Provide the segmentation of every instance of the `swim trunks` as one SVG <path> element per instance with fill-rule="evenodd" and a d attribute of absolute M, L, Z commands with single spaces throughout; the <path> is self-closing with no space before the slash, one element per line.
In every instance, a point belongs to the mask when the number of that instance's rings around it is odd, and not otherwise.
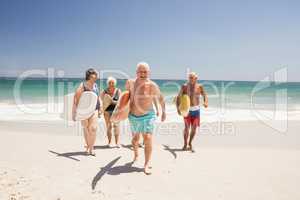
<path fill-rule="evenodd" d="M 154 128 L 154 124 L 156 117 L 155 111 L 151 110 L 149 112 L 144 115 L 138 116 L 134 115 L 130 113 L 128 117 L 129 120 L 132 133 L 153 133 Z"/>
<path fill-rule="evenodd" d="M 191 126 L 198 126 L 199 128 L 200 124 L 200 107 L 198 106 L 194 106 L 190 108 L 189 113 L 185 118 L 184 116 L 184 121 L 187 126 L 193 125 Z"/>

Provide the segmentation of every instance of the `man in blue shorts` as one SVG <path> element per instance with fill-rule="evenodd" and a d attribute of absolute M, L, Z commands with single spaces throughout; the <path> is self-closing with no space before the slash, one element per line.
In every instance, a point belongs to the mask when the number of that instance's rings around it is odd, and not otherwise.
<path fill-rule="evenodd" d="M 154 130 L 154 123 L 156 118 L 156 114 L 154 110 L 154 104 L 157 100 L 160 104 L 162 109 L 161 116 L 161 121 L 164 121 L 166 117 L 165 110 L 165 104 L 164 99 L 157 84 L 149 79 L 150 69 L 148 63 L 138 63 L 136 71 L 136 80 L 128 80 L 126 83 L 126 88 L 130 94 L 130 107 L 129 120 L 131 129 L 133 136 L 132 142 L 134 153 L 134 158 L 133 162 L 137 161 L 138 155 L 139 140 L 141 133 L 143 136 L 145 148 L 145 156 L 144 171 L 147 175 L 151 174 L 151 168 L 149 164 L 152 152 L 152 134 Z"/>

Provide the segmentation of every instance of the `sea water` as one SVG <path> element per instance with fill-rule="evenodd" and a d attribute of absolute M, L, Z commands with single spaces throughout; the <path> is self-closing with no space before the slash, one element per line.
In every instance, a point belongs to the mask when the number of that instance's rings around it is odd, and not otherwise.
<path fill-rule="evenodd" d="M 200 80 L 199 83 L 202 84 L 208 96 L 209 102 L 209 108 L 200 110 L 209 113 L 227 113 L 227 115 L 239 120 L 248 118 L 244 116 L 245 111 L 258 110 L 265 110 L 271 113 L 278 112 L 288 112 L 291 117 L 299 114 L 300 110 L 300 82 L 268 82 L 246 81 L 233 81 L 211 80 Z M 29 78 L 24 80 L 20 80 L 16 78 L 0 78 L 0 120 L 11 119 L 28 113 L 21 108 L 25 106 L 35 109 L 47 105 L 55 105 L 55 109 L 48 109 L 45 114 L 50 114 L 54 119 L 62 110 L 63 96 L 74 91 L 84 79 L 77 78 L 61 78 L 49 79 Z M 156 82 L 165 98 L 168 112 L 174 114 L 176 111 L 173 101 L 179 90 L 186 80 L 167 80 L 155 79 L 152 81 Z M 106 89 L 106 80 L 98 80 L 98 85 L 100 90 Z M 117 81 L 117 87 L 124 90 L 126 80 L 122 79 Z M 41 115 L 35 118 L 41 119 Z M 52 119 L 49 116 L 45 119 Z"/>

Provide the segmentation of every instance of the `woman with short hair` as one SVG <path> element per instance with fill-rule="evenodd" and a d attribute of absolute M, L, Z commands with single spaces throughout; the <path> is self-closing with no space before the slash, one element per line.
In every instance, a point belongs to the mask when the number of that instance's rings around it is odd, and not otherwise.
<path fill-rule="evenodd" d="M 96 133 L 98 126 L 98 117 L 100 113 L 100 100 L 98 87 L 96 83 L 98 76 L 98 72 L 94 69 L 91 68 L 86 71 L 85 81 L 81 83 L 77 89 L 76 90 L 74 97 L 72 113 L 73 120 L 75 121 L 76 111 L 81 94 L 86 91 L 90 91 L 95 92 L 95 93 L 98 97 L 97 102 L 95 106 L 95 111 L 92 116 L 91 116 L 87 119 L 81 121 L 82 127 L 83 125 L 85 144 L 86 142 L 86 154 L 95 156 L 96 155 L 94 151 L 94 146 L 96 138 Z"/>
<path fill-rule="evenodd" d="M 110 119 L 113 112 L 121 94 L 121 90 L 120 89 L 116 87 L 117 83 L 117 80 L 113 77 L 108 77 L 107 82 L 107 87 L 100 95 L 103 102 L 104 116 L 104 118 L 106 123 L 108 142 L 108 146 L 112 148 L 112 132 L 114 132 L 115 140 L 116 147 L 120 148 L 119 139 L 119 134 L 120 132 L 119 123 L 112 123 Z"/>

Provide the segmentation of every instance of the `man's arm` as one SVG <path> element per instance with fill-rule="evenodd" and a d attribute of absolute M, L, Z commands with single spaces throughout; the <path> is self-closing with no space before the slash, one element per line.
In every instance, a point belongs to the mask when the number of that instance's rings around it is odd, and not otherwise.
<path fill-rule="evenodd" d="M 157 98 L 155 98 L 154 103 L 154 104 L 156 111 L 157 116 L 159 116 L 159 110 Z"/>
<path fill-rule="evenodd" d="M 205 91 L 203 86 L 201 85 L 199 86 L 200 92 L 200 93 L 203 97 L 204 104 L 203 102 L 203 104 L 206 109 L 208 106 L 208 99 L 206 91 Z"/>
<path fill-rule="evenodd" d="M 160 104 L 162 111 L 161 121 L 164 121 L 166 119 L 165 106 L 165 101 L 163 96 L 157 84 L 154 83 L 153 85 L 154 91 L 154 98 L 157 98 L 159 103 L 160 103 Z"/>

